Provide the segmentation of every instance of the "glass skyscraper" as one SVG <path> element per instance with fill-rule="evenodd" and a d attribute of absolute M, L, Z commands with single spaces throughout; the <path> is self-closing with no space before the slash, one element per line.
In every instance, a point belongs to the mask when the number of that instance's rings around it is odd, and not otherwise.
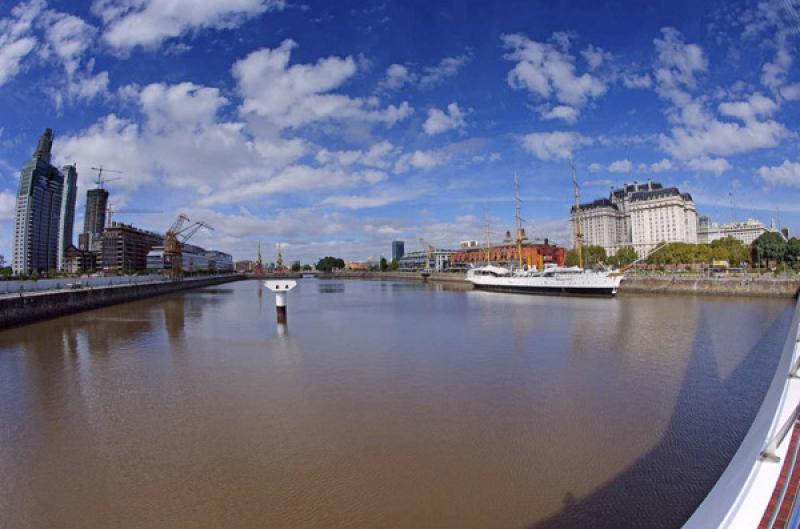
<path fill-rule="evenodd" d="M 64 257 L 66 249 L 72 246 L 73 238 L 75 206 L 77 193 L 77 171 L 75 165 L 66 165 L 62 167 L 62 172 L 64 179 L 64 186 L 63 197 L 61 205 L 59 231 L 57 258 L 57 269 L 64 272 Z"/>
<path fill-rule="evenodd" d="M 392 261 L 399 261 L 404 255 L 404 241 L 392 241 Z"/>
<path fill-rule="evenodd" d="M 58 259 L 60 219 L 64 186 L 64 178 L 60 171 L 50 163 L 53 137 L 52 130 L 47 128 L 40 138 L 32 159 L 26 163 L 21 172 L 16 205 L 16 217 L 13 248 L 14 253 L 12 267 L 15 274 L 26 274 L 47 272 L 56 269 Z"/>

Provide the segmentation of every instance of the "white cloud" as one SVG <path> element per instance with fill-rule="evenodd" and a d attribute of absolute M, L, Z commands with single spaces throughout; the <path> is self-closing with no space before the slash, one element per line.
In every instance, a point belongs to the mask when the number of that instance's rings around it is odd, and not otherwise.
<path fill-rule="evenodd" d="M 640 75 L 632 73 L 627 73 L 629 74 L 624 74 L 622 78 L 624 86 L 631 89 L 641 89 L 650 88 L 652 85 L 652 80 L 649 74 L 645 73 Z"/>
<path fill-rule="evenodd" d="M 783 98 L 788 101 L 795 101 L 800 100 L 800 83 L 795 83 L 790 85 L 789 85 L 782 88 L 780 93 Z"/>
<path fill-rule="evenodd" d="M 633 165 L 631 161 L 627 159 L 622 160 L 618 160 L 611 163 L 608 167 L 608 172 L 619 173 L 628 173 L 632 171 Z"/>
<path fill-rule="evenodd" d="M 430 108 L 427 118 L 423 125 L 423 129 L 427 135 L 433 135 L 455 129 L 462 130 L 466 127 L 465 114 L 454 101 L 447 106 L 447 113 L 437 108 Z"/>
<path fill-rule="evenodd" d="M 732 117 L 738 118 L 745 122 L 751 122 L 755 121 L 760 117 L 766 117 L 770 116 L 778 109 L 778 105 L 771 99 L 757 92 L 750 96 L 747 100 L 734 102 L 724 102 L 719 105 L 719 110 L 721 114 Z"/>
<path fill-rule="evenodd" d="M 62 61 L 68 77 L 74 75 L 78 70 L 82 56 L 92 43 L 98 30 L 78 17 L 53 11 L 48 11 L 45 16 L 47 28 L 45 32 L 45 36 L 49 45 L 53 51 Z"/>
<path fill-rule="evenodd" d="M 315 158 L 319 164 L 336 164 L 344 167 L 348 167 L 357 163 L 367 167 L 386 169 L 389 165 L 389 161 L 385 159 L 395 151 L 395 147 L 389 142 L 385 140 L 374 144 L 366 151 L 355 150 L 347 151 L 330 151 L 324 148 L 317 152 Z"/>
<path fill-rule="evenodd" d="M 696 171 L 701 171 L 710 172 L 719 175 L 723 173 L 731 168 L 730 164 L 725 158 L 711 158 L 707 156 L 703 156 L 698 158 L 692 159 L 687 162 L 688 167 Z"/>
<path fill-rule="evenodd" d="M 0 194 L 0 220 L 10 220 L 15 218 L 16 197 L 15 194 L 9 191 L 2 191 Z"/>
<path fill-rule="evenodd" d="M 774 121 L 756 122 L 749 122 L 743 126 L 736 123 L 713 120 L 701 128 L 688 129 L 684 128 L 673 128 L 669 137 L 661 135 L 659 141 L 662 148 L 676 158 L 684 160 L 697 158 L 706 155 L 725 156 L 747 152 L 757 149 L 774 147 L 788 134 L 784 126 Z"/>
<path fill-rule="evenodd" d="M 424 191 L 418 188 L 414 189 L 404 189 L 392 187 L 390 188 L 381 189 L 369 194 L 347 195 L 334 195 L 327 198 L 323 201 L 323 204 L 334 206 L 345 209 L 363 209 L 381 207 L 396 203 L 408 201 L 421 195 Z"/>
<path fill-rule="evenodd" d="M 639 164 L 639 172 L 646 172 L 659 173 L 670 170 L 673 166 L 671 160 L 665 158 L 657 162 L 650 164 Z"/>
<path fill-rule="evenodd" d="M 574 117 L 589 101 L 603 96 L 607 90 L 607 85 L 604 80 L 587 72 L 580 75 L 576 74 L 575 57 L 569 53 L 569 39 L 561 34 L 554 34 L 551 43 L 537 42 L 521 34 L 508 34 L 501 37 L 505 48 L 509 51 L 504 58 L 517 63 L 508 74 L 507 81 L 513 89 L 526 89 L 545 104 L 539 110 L 541 114 L 549 116 L 547 119 L 566 116 L 574 121 Z M 548 107 L 557 104 L 572 108 L 573 112 L 558 111 L 554 114 Z M 590 56 L 597 62 L 596 53 L 603 54 L 602 50 L 591 48 Z"/>
<path fill-rule="evenodd" d="M 447 152 L 434 150 L 425 151 L 421 150 L 416 150 L 412 152 L 404 154 L 397 159 L 394 166 L 395 173 L 402 173 L 413 169 L 428 170 L 443 164 L 449 160 L 450 156 Z"/>
<path fill-rule="evenodd" d="M 546 107 L 540 110 L 541 117 L 546 120 L 560 119 L 568 123 L 573 123 L 577 120 L 578 112 L 575 108 L 565 105 L 557 105 L 549 109 Z"/>
<path fill-rule="evenodd" d="M 139 95 L 141 107 L 148 119 L 148 125 L 154 129 L 173 128 L 185 128 L 190 131 L 207 124 L 214 122 L 219 109 L 228 104 L 228 100 L 219 94 L 219 89 L 200 86 L 187 82 L 174 85 L 168 85 L 161 83 L 150 84 L 142 89 Z"/>
<path fill-rule="evenodd" d="M 437 66 L 430 67 L 426 67 L 419 80 L 419 86 L 422 88 L 431 88 L 441 83 L 448 78 L 456 76 L 460 70 L 471 60 L 471 56 L 467 53 L 462 55 L 453 57 L 447 57 L 441 60 Z"/>
<path fill-rule="evenodd" d="M 611 53 L 605 51 L 601 48 L 595 47 L 590 43 L 586 48 L 581 51 L 581 54 L 587 63 L 589 70 L 593 71 L 597 69 L 605 63 L 609 62 L 612 58 Z"/>
<path fill-rule="evenodd" d="M 800 162 L 791 162 L 785 159 L 782 165 L 776 166 L 763 166 L 758 169 L 757 173 L 763 180 L 772 185 L 782 185 L 796 187 L 800 187 Z"/>
<path fill-rule="evenodd" d="M 604 171 L 606 170 L 605 166 L 596 162 L 589 164 L 588 168 L 590 172 L 599 172 Z"/>
<path fill-rule="evenodd" d="M 407 84 L 412 84 L 416 82 L 417 76 L 410 71 L 406 66 L 399 64 L 392 64 L 387 68 L 385 77 L 380 84 L 384 89 L 395 90 L 401 88 Z"/>
<path fill-rule="evenodd" d="M 542 160 L 560 159 L 564 160 L 570 158 L 574 150 L 580 146 L 591 143 L 591 140 L 575 132 L 557 131 L 548 133 L 532 133 L 525 135 L 522 139 L 523 147 L 537 157 Z"/>
<path fill-rule="evenodd" d="M 298 127 L 317 121 L 333 119 L 352 119 L 384 123 L 391 125 L 407 117 L 413 111 L 406 101 L 399 106 L 390 105 L 384 109 L 377 108 L 378 102 L 375 98 L 353 98 L 344 95 L 328 93 L 339 87 L 356 73 L 357 68 L 356 61 L 351 57 L 330 57 L 321 59 L 315 64 L 297 64 L 289 66 L 291 52 L 297 45 L 293 40 L 284 40 L 278 48 L 257 50 L 233 65 L 233 73 L 244 101 L 239 109 L 243 115 L 251 114 L 265 118 L 280 127 Z"/>
<path fill-rule="evenodd" d="M 673 28 L 663 28 L 662 33 L 663 37 L 654 41 L 658 54 L 655 66 L 656 92 L 671 103 L 667 115 L 676 126 L 672 128 L 669 135 L 661 134 L 658 141 L 661 148 L 677 159 L 687 161 L 692 160 L 695 167 L 716 172 L 727 170 L 726 161 L 711 158 L 748 152 L 756 149 L 774 147 L 789 133 L 784 126 L 772 120 L 759 121 L 775 112 L 777 104 L 758 92 L 741 101 L 721 103 L 718 107 L 720 114 L 738 119 L 744 123 L 719 121 L 706 107 L 704 98 L 694 98 L 691 93 L 697 86 L 697 75 L 708 70 L 708 62 L 702 48 L 694 44 L 686 44 L 678 31 Z"/>
<path fill-rule="evenodd" d="M 194 30 L 210 28 L 227 29 L 237 27 L 245 20 L 268 11 L 281 11 L 287 6 L 285 0 L 205 0 L 201 2 L 194 0 L 95 0 L 92 6 L 92 12 L 101 18 L 106 26 L 103 37 L 108 44 L 117 49 L 126 50 L 139 46 L 153 48 L 168 39 L 180 36 Z"/>
<path fill-rule="evenodd" d="M 34 50 L 38 41 L 32 34 L 32 26 L 34 21 L 44 9 L 46 4 L 43 0 L 31 0 L 19 4 L 11 10 L 11 16 L 0 20 L 0 86 L 6 83 L 17 75 L 21 69 L 23 60 Z"/>

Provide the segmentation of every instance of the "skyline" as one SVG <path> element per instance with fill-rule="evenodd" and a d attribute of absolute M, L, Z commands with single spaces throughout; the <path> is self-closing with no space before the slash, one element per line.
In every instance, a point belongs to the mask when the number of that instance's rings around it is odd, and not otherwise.
<path fill-rule="evenodd" d="M 125 173 L 109 186 L 111 205 L 163 209 L 163 214 L 114 218 L 147 229 L 164 231 L 180 211 L 213 224 L 217 231 L 198 235 L 197 243 L 232 253 L 236 259 L 251 259 L 260 240 L 266 249 L 281 241 L 286 257 L 309 262 L 328 254 L 358 260 L 390 254 L 391 240 L 406 240 L 406 252 L 415 250 L 418 236 L 440 247 L 483 237 L 482 210 L 487 206 L 496 240 L 513 224 L 513 174 L 519 173 L 527 232 L 567 244 L 572 191 L 567 158 L 575 156 L 584 202 L 606 195 L 610 186 L 652 178 L 692 194 L 699 213 L 719 222 L 757 217 L 768 224 L 772 218 L 795 233 L 800 227 L 800 154 L 797 149 L 800 81 L 794 59 L 800 18 L 793 2 L 743 2 L 721 8 L 699 3 L 676 3 L 662 8 L 619 2 L 599 7 L 589 2 L 570 9 L 523 3 L 489 6 L 477 4 L 338 6 L 265 0 L 210 1 L 169 11 L 163 2 L 99 0 L 79 11 L 67 2 L 30 1 L 3 7 L 0 17 L 0 252 L 10 261 L 15 198 L 19 174 L 44 127 L 54 128 L 54 164 L 77 163 L 79 176 L 75 226 L 82 226 L 86 194 L 99 164 Z"/>

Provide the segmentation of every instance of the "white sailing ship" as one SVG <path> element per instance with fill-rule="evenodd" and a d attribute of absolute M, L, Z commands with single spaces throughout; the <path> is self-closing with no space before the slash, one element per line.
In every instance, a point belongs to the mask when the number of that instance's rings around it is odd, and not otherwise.
<path fill-rule="evenodd" d="M 517 269 L 495 266 L 488 262 L 489 246 L 487 226 L 487 266 L 470 269 L 467 273 L 466 279 L 477 289 L 505 292 L 516 292 L 532 294 L 615 296 L 624 277 L 623 271 L 605 270 L 588 270 L 578 266 L 566 267 L 554 265 L 545 265 L 542 270 L 522 265 L 522 242 L 527 239 L 522 224 L 518 181 L 515 175 L 516 223 L 516 241 L 519 264 Z M 572 165 L 572 178 L 575 190 L 576 210 L 576 248 L 578 252 L 578 261 L 582 263 L 582 234 L 580 224 L 580 213 L 579 191 L 574 165 Z M 506 237 L 510 242 L 510 234 Z"/>

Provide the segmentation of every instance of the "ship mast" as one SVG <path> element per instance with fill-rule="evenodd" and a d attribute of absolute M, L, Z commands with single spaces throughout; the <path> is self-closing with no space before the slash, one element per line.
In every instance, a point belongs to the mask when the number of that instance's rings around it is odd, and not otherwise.
<path fill-rule="evenodd" d="M 515 212 L 516 230 L 516 242 L 518 258 L 518 264 L 520 271 L 523 267 L 522 250 L 522 242 L 527 239 L 522 225 L 521 210 L 521 200 L 519 192 L 519 178 L 515 170 L 515 191 L 514 196 L 516 204 Z"/>
<path fill-rule="evenodd" d="M 486 238 L 486 266 L 490 266 L 490 232 L 489 221 L 486 207 L 484 207 L 484 219 Z"/>
<path fill-rule="evenodd" d="M 576 172 L 574 161 L 570 157 L 570 164 L 575 197 L 575 227 L 576 247 L 578 259 L 578 266 L 583 269 L 582 246 L 582 242 L 583 236 L 580 218 L 580 201 L 579 186 L 577 181 Z"/>

